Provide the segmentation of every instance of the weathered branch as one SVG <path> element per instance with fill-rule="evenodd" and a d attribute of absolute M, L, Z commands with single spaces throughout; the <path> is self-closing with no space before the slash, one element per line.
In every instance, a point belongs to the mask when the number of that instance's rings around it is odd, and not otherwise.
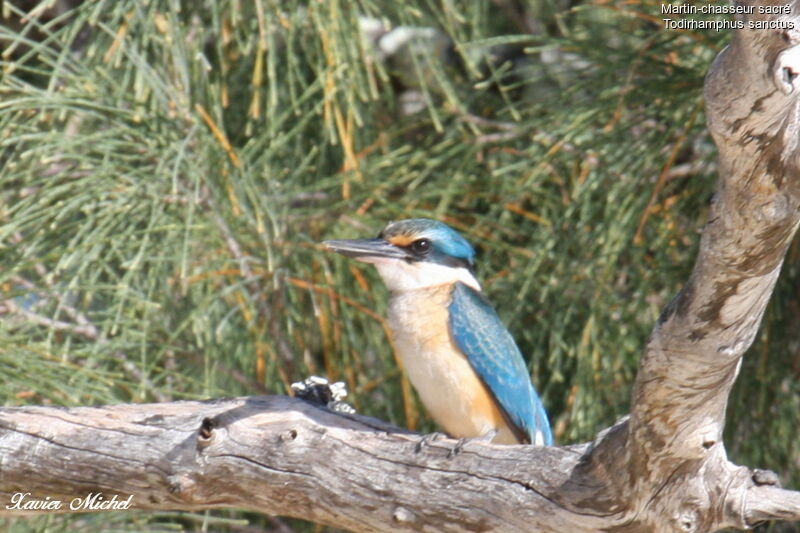
<path fill-rule="evenodd" d="M 420 437 L 372 420 L 333 413 L 289 398 L 267 397 L 201 402 L 62 409 L 38 407 L 0 409 L 0 490 L 9 506 L 14 493 L 31 494 L 26 498 L 63 498 L 66 513 L 71 499 L 99 492 L 106 497 L 132 495 L 133 509 L 190 509 L 236 507 L 299 517 L 361 531 L 526 531 L 705 532 L 727 527 L 747 528 L 764 519 L 800 520 L 800 493 L 778 488 L 776 475 L 735 465 L 728 462 L 722 440 L 726 404 L 744 354 L 752 343 L 800 219 L 799 131 L 800 123 L 800 19 L 797 0 L 791 4 L 792 14 L 761 15 L 756 7 L 779 2 L 740 2 L 754 11 L 740 20 L 790 22 L 794 30 L 743 29 L 735 33 L 732 44 L 718 56 L 706 80 L 708 124 L 720 151 L 720 177 L 695 267 L 685 287 L 663 312 L 647 344 L 633 392 L 631 417 L 602 432 L 593 442 L 577 446 L 542 448 L 468 442 L 461 453 L 452 454 L 455 442 L 445 439 L 422 445 Z M 0 509 L 4 513 L 36 512 L 21 507 Z"/>
<path fill-rule="evenodd" d="M 609 489 L 607 478 L 628 435 L 625 420 L 601 434 L 594 444 L 560 447 L 503 446 L 471 441 L 454 455 L 456 441 L 446 438 L 423 444 L 422 437 L 368 418 L 338 414 L 288 397 L 252 397 L 214 401 L 70 408 L 28 407 L 0 409 L 0 503 L 0 514 L 24 515 L 44 512 L 36 506 L 46 500 L 62 504 L 49 512 L 104 510 L 100 502 L 130 502 L 130 509 L 191 510 L 226 507 L 250 509 L 265 513 L 300 517 L 359 531 L 599 531 L 694 531 L 680 524 L 691 524 L 692 516 L 678 516 L 680 529 L 642 526 L 629 502 Z M 743 526 L 768 518 L 799 519 L 798 493 L 756 484 L 750 471 L 727 463 L 721 445 L 710 452 L 705 469 L 719 470 L 728 476 L 717 511 L 738 518 L 728 524 Z M 661 487 L 672 492 L 671 481 L 680 486 L 680 472 Z M 661 509 L 663 501 L 650 504 Z"/>
<path fill-rule="evenodd" d="M 786 490 L 772 486 L 754 487 L 744 510 L 747 522 L 751 524 L 769 520 L 797 520 L 800 515 L 800 492 Z"/>
<path fill-rule="evenodd" d="M 506 531 L 558 530 L 564 519 L 546 511 L 561 504 L 550 499 L 566 483 L 585 447 L 544 448 L 506 447 L 470 441 L 461 453 L 451 455 L 457 441 L 442 439 L 420 447 L 421 437 L 368 418 L 341 415 L 288 397 L 253 397 L 205 402 L 187 402 L 66 409 L 38 407 L 0 409 L 0 456 L 4 459 L 0 474 L 1 514 L 28 514 L 37 511 L 24 509 L 24 503 L 47 497 L 65 502 L 60 512 L 69 512 L 72 500 L 100 492 L 107 501 L 116 495 L 119 502 L 132 494 L 131 509 L 200 509 L 218 507 L 239 507 L 271 514 L 296 516 L 361 531 L 453 531 L 499 529 Z M 12 499 L 17 493 L 28 494 L 15 509 Z M 575 523 L 585 520 L 576 514 Z"/>

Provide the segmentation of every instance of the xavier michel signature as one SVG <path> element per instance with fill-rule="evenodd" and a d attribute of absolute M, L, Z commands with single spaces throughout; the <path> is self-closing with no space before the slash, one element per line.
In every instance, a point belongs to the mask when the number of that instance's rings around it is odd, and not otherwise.
<path fill-rule="evenodd" d="M 15 492 L 11 497 L 11 503 L 4 507 L 8 510 L 64 510 L 66 505 L 70 511 L 126 510 L 131 507 L 133 494 L 124 499 L 115 494 L 110 499 L 105 497 L 102 493 L 90 493 L 83 497 L 76 497 L 67 502 L 49 497 L 42 499 L 32 498 L 30 492 Z"/>

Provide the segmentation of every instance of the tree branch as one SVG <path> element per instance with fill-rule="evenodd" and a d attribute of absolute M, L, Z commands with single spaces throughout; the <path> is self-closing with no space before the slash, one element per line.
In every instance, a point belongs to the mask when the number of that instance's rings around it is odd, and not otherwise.
<path fill-rule="evenodd" d="M 639 512 L 623 494 L 615 494 L 608 482 L 627 434 L 626 420 L 601 433 L 593 444 L 559 447 L 501 446 L 477 441 L 467 442 L 460 453 L 453 454 L 457 441 L 444 438 L 423 443 L 423 437 L 365 417 L 342 415 L 295 399 L 273 396 L 194 402 L 66 408 L 24 407 L 0 409 L 0 503 L 0 515 L 26 515 L 45 511 L 26 507 L 46 499 L 63 503 L 57 512 L 87 511 L 88 502 L 129 501 L 131 510 L 188 510 L 233 507 L 302 518 L 359 531 L 565 531 L 700 531 L 704 529 L 647 528 L 636 518 Z M 754 484 L 750 470 L 728 464 L 719 445 L 711 453 L 705 469 L 728 474 L 725 498 L 726 513 L 738 519 L 725 525 L 745 526 L 766 518 L 799 519 L 798 493 Z M 662 483 L 660 498 L 699 479 L 678 473 Z M 680 515 L 683 524 L 691 523 L 690 516 Z"/>
<path fill-rule="evenodd" d="M 744 510 L 744 519 L 748 525 L 754 525 L 760 522 L 770 520 L 800 520 L 800 492 L 786 490 L 771 486 L 763 486 L 750 489 L 750 497 Z"/>
<path fill-rule="evenodd" d="M 59 512 L 70 512 L 70 501 L 96 493 L 123 501 L 132 494 L 131 509 L 201 509 L 219 507 L 238 507 L 266 513 L 294 516 L 361 531 L 459 531 L 500 527 L 504 531 L 559 530 L 566 515 L 544 512 L 563 506 L 555 497 L 581 458 L 585 446 L 556 448 L 512 447 L 469 441 L 458 455 L 451 454 L 457 441 L 445 438 L 423 445 L 421 436 L 363 417 L 342 415 L 295 399 L 273 396 L 211 401 L 73 408 L 25 407 L 0 409 L 0 455 L 4 460 L 0 474 L 1 514 L 31 514 L 38 511 L 23 509 L 24 503 L 47 497 L 65 502 Z M 591 531 L 599 522 L 586 510 L 571 517 L 575 531 Z M 16 493 L 27 494 L 16 509 L 12 499 Z"/>
<path fill-rule="evenodd" d="M 694 269 L 685 287 L 663 312 L 648 342 L 633 392 L 631 432 L 636 445 L 633 460 L 637 465 L 648 465 L 651 477 L 660 478 L 672 471 L 674 458 L 703 459 L 713 445 L 721 440 L 727 401 L 744 353 L 753 342 L 788 248 L 800 222 L 800 183 L 797 164 L 798 86 L 777 86 L 775 79 L 786 68 L 800 73 L 800 59 L 797 55 L 799 32 L 746 29 L 736 32 L 732 44 L 718 55 L 707 77 L 705 89 L 709 127 L 720 151 L 720 177 Z M 755 10 L 746 22 L 770 20 L 791 22 L 800 29 L 795 2 L 793 15 L 760 15 L 756 6 L 783 5 L 776 2 L 742 2 Z"/>

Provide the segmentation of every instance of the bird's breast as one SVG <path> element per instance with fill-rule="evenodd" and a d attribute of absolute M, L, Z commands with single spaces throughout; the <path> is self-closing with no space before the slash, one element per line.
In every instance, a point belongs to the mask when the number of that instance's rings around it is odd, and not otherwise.
<path fill-rule="evenodd" d="M 449 306 L 452 295 L 452 284 L 416 290 L 393 293 L 390 305 L 389 323 L 396 349 L 409 379 L 432 416 L 453 437 L 477 437 L 493 430 L 499 431 L 494 442 L 518 442 L 509 428 L 492 395 L 476 374 L 467 358 L 454 343 L 449 328 Z"/>

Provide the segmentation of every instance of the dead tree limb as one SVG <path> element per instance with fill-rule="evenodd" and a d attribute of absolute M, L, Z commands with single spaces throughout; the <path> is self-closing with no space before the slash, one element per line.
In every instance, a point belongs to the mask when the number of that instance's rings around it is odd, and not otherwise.
<path fill-rule="evenodd" d="M 235 507 L 299 517 L 360 531 L 521 531 L 708 532 L 725 527 L 748 528 L 762 520 L 800 520 L 800 493 L 779 488 L 775 474 L 735 465 L 727 460 L 722 438 L 726 405 L 744 354 L 753 341 L 800 218 L 799 136 L 800 120 L 800 17 L 797 0 L 791 4 L 792 12 L 762 15 L 759 8 L 780 2 L 740 2 L 752 10 L 730 45 L 716 59 L 706 80 L 708 125 L 719 148 L 720 178 L 692 276 L 661 316 L 646 346 L 632 396 L 632 414 L 585 445 L 545 448 L 496 446 L 471 441 L 460 454 L 452 454 L 453 441 L 443 440 L 420 447 L 420 437 L 372 420 L 333 413 L 296 400 L 277 397 L 70 409 L 35 407 L 0 409 L 0 492 L 6 500 L 2 513 L 40 513 L 23 505 L 46 497 L 65 501 L 59 512 L 69 512 L 69 501 L 93 493 L 132 499 L 132 509 L 194 509 Z M 749 24 L 777 23 L 778 29 L 754 29 Z M 17 494 L 25 495 L 17 506 L 10 500 Z"/>
<path fill-rule="evenodd" d="M 290 515 L 360 531 L 454 531 L 496 529 L 518 531 L 544 530 L 557 524 L 547 510 L 558 504 L 547 499 L 566 482 L 572 469 L 581 460 L 583 447 L 544 448 L 508 447 L 469 442 L 462 453 L 450 456 L 455 442 L 446 438 L 418 448 L 421 437 L 370 419 L 337 414 L 296 399 L 273 396 L 210 401 L 63 409 L 39 407 L 4 409 L 0 417 L 1 497 L 5 502 L 0 511 L 15 514 L 31 513 L 10 503 L 16 493 L 30 493 L 22 502 L 48 497 L 65 502 L 60 512 L 69 512 L 72 499 L 100 492 L 105 499 L 124 499 L 132 494 L 131 509 L 201 509 L 219 507 L 245 508 L 271 514 Z"/>
<path fill-rule="evenodd" d="M 130 501 L 130 509 L 191 510 L 226 507 L 249 509 L 269 514 L 295 516 L 359 531 L 704 531 L 687 527 L 691 518 L 681 514 L 679 524 L 667 516 L 669 528 L 637 520 L 637 508 L 610 484 L 623 453 L 629 425 L 624 421 L 602 433 L 594 443 L 560 447 L 501 446 L 469 441 L 460 453 L 453 455 L 454 440 L 444 439 L 420 446 L 422 437 L 367 418 L 335 413 L 295 399 L 273 396 L 194 402 L 67 408 L 39 407 L 4 408 L 0 412 L 0 514 L 13 515 L 100 510 L 103 501 Z M 712 447 L 697 483 L 724 480 L 721 494 L 699 502 L 678 491 L 668 477 L 660 483 L 664 496 L 651 493 L 649 505 L 660 510 L 674 498 L 688 505 L 702 505 L 717 518 L 735 526 L 771 518 L 796 519 L 800 510 L 798 493 L 756 484 L 750 470 L 728 464 L 721 446 Z M 60 502 L 59 509 L 30 509 L 41 503 Z M 673 476 L 684 489 L 688 484 Z"/>

